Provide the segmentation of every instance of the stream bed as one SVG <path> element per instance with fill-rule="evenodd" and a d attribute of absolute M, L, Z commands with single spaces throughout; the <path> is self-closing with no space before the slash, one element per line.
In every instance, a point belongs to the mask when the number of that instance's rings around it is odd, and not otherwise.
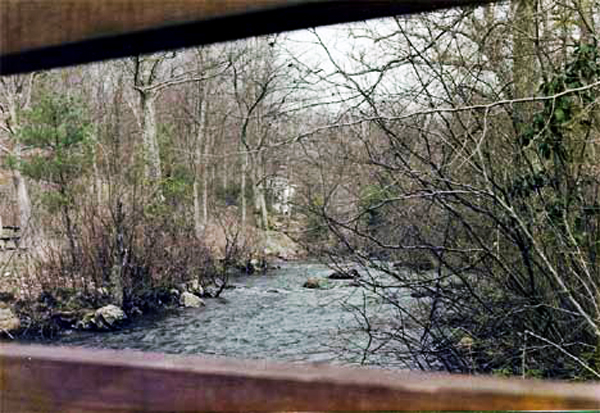
<path fill-rule="evenodd" d="M 51 344 L 72 345 L 95 348 L 130 349 L 171 353 L 215 355 L 249 359 L 269 359 L 291 362 L 325 362 L 335 364 L 356 364 L 362 361 L 361 348 L 369 337 L 359 329 L 355 316 L 348 308 L 355 306 L 361 307 L 367 299 L 369 311 L 381 317 L 392 316 L 392 307 L 374 296 L 367 295 L 362 288 L 351 285 L 351 280 L 328 280 L 327 276 L 333 271 L 324 265 L 311 263 L 286 263 L 279 269 L 270 270 L 266 274 L 235 276 L 230 279 L 230 283 L 234 288 L 225 290 L 219 299 L 205 299 L 206 306 L 198 309 L 182 309 L 170 314 L 155 318 L 147 318 L 119 331 L 105 333 L 69 332 Z M 392 367 L 398 363 L 393 353 L 369 358 L 369 363 Z M 307 289 L 302 286 L 308 277 L 316 277 L 325 282 L 322 289 Z"/>

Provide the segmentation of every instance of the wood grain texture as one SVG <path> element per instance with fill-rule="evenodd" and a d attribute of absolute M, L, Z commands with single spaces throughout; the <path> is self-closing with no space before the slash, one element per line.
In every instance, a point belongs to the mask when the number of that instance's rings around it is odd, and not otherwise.
<path fill-rule="evenodd" d="M 485 3 L 491 0 L 248 0 L 1 0 L 0 5 L 0 74 L 8 74 L 87 62 L 103 59 L 202 44 L 282 31 L 384 16 L 398 15 L 455 6 Z"/>
<path fill-rule="evenodd" d="M 375 369 L 283 364 L 260 361 L 248 361 L 135 352 L 0 344 L 0 411 L 5 412 L 73 412 L 88 411 L 101 412 L 134 411 L 155 412 L 178 411 L 315 411 L 417 410 L 529 410 L 600 409 L 600 384 L 574 384 L 525 380 L 388 371 Z"/>
<path fill-rule="evenodd" d="M 2 0 L 3 9 L 2 13 L 5 18 L 3 26 L 3 35 L 0 39 L 0 50 L 5 54 L 72 42 L 152 28 L 163 27 L 230 14 L 245 13 L 253 9 L 266 8 L 283 2 L 276 0 L 105 0 Z"/>

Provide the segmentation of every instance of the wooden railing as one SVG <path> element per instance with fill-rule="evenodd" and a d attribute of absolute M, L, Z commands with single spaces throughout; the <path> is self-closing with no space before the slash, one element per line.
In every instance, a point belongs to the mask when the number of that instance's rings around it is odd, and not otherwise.
<path fill-rule="evenodd" d="M 600 385 L 387 371 L 383 370 L 282 364 L 147 353 L 0 344 L 0 412 L 29 412 L 206 411 L 381 410 L 481 410 L 600 409 Z M 195 45 L 299 28 L 391 15 L 411 13 L 461 5 L 482 3 L 486 0 L 193 0 L 1 0 L 0 5 L 0 75 L 19 73 L 179 47 Z"/>
<path fill-rule="evenodd" d="M 1 0 L 0 5 L 0 75 L 18 73 L 158 51 L 302 28 L 387 16 L 407 14 L 456 6 L 480 4 L 493 0 L 167 0 Z"/>
<path fill-rule="evenodd" d="M 379 370 L 366 368 L 345 368 L 328 366 L 281 364 L 263 361 L 240 361 L 227 359 L 135 352 L 2 344 L 0 348 L 0 412 L 106 412 L 129 411 L 159 412 L 188 411 L 302 411 L 444 410 L 600 410 L 600 384 L 573 384 L 569 383 Z"/>

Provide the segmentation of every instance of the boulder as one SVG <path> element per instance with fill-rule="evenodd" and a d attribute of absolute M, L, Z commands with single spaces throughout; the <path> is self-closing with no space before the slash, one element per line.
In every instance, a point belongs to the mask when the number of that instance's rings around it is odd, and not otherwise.
<path fill-rule="evenodd" d="M 185 292 L 181 294 L 180 301 L 179 301 L 181 306 L 188 308 L 198 308 L 205 305 L 204 301 L 200 298 L 197 296 L 193 294 L 188 292 Z"/>
<path fill-rule="evenodd" d="M 357 278 L 360 278 L 360 273 L 355 269 L 351 269 L 347 271 L 336 271 L 332 273 L 328 276 L 329 279 L 338 280 L 353 280 Z"/>
<path fill-rule="evenodd" d="M 309 277 L 303 285 L 304 288 L 315 289 L 317 289 L 321 287 L 319 279 L 313 277 Z"/>
<path fill-rule="evenodd" d="M 114 305 L 110 304 L 100 308 L 95 311 L 94 318 L 94 322 L 97 328 L 101 330 L 111 330 L 117 327 L 124 322 L 128 318 L 125 314 L 122 309 Z"/>
<path fill-rule="evenodd" d="M 202 286 L 197 279 L 195 279 L 187 282 L 187 292 L 191 293 L 198 296 L 203 296 L 204 294 L 204 290 Z"/>
<path fill-rule="evenodd" d="M 4 333 L 8 333 L 12 331 L 16 330 L 20 328 L 20 319 L 16 315 L 10 308 L 6 307 L 7 308 L 0 308 L 0 334 Z"/>
<path fill-rule="evenodd" d="M 265 231 L 266 238 L 264 250 L 264 254 L 268 257 L 273 258 L 278 258 L 284 261 L 288 261 L 298 259 L 301 255 L 302 247 L 282 232 L 274 231 Z"/>
<path fill-rule="evenodd" d="M 204 297 L 207 298 L 212 298 L 216 296 L 217 291 L 218 290 L 212 287 L 207 287 L 205 290 Z"/>
<path fill-rule="evenodd" d="M 94 329 L 96 325 L 94 320 L 95 316 L 95 311 L 93 311 L 85 313 L 81 319 L 75 323 L 75 328 L 81 330 L 90 330 Z"/>

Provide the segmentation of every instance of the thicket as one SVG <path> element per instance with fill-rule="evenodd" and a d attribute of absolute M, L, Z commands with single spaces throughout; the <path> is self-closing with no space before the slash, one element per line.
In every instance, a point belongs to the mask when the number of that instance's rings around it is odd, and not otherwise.
<path fill-rule="evenodd" d="M 163 180 L 152 184 L 143 178 L 143 161 L 137 160 L 128 165 L 119 164 L 119 160 L 104 158 L 102 167 L 110 172 L 99 185 L 94 180 L 99 158 L 94 156 L 98 144 L 84 102 L 54 94 L 42 96 L 31 108 L 21 114 L 22 124 L 18 134 L 19 143 L 28 150 L 26 156 L 8 159 L 8 165 L 37 183 L 38 208 L 35 243 L 32 247 L 22 276 L 29 279 L 38 300 L 19 304 L 19 311 L 29 321 L 28 334 L 51 334 L 54 325 L 50 320 L 45 319 L 49 305 L 64 310 L 91 308 L 110 303 L 120 306 L 130 315 L 150 312 L 166 305 L 177 304 L 172 289 L 193 281 L 205 286 L 214 286 L 216 296 L 224 290 L 230 269 L 246 263 L 248 252 L 243 248 L 233 229 L 225 230 L 226 244 L 223 256 L 218 258 L 198 234 L 192 220 L 185 213 L 189 198 L 189 184 L 185 170 L 178 170 L 175 162 L 167 163 Z"/>
<path fill-rule="evenodd" d="M 600 185 L 597 174 L 598 98 L 596 84 L 600 78 L 600 62 L 595 42 L 574 47 L 563 69 L 544 79 L 538 89 L 541 98 L 528 103 L 532 116 L 531 126 L 522 128 L 508 110 L 473 109 L 443 118 L 423 115 L 400 121 L 374 120 L 386 139 L 365 144 L 363 155 L 371 165 L 371 183 L 363 186 L 355 214 L 334 213 L 332 208 L 322 208 L 320 215 L 337 236 L 340 244 L 370 275 L 360 283 L 396 310 L 396 318 L 385 323 L 373 321 L 367 309 L 359 310 L 366 344 L 360 357 L 367 363 L 369 354 L 391 350 L 410 367 L 464 372 L 583 379 L 600 377 L 600 271 L 598 249 L 600 208 L 597 201 Z M 474 130 L 465 129 L 466 119 L 477 119 Z M 473 145 L 462 157 L 466 141 Z M 413 298 L 408 301 L 402 291 L 409 291 Z"/>

